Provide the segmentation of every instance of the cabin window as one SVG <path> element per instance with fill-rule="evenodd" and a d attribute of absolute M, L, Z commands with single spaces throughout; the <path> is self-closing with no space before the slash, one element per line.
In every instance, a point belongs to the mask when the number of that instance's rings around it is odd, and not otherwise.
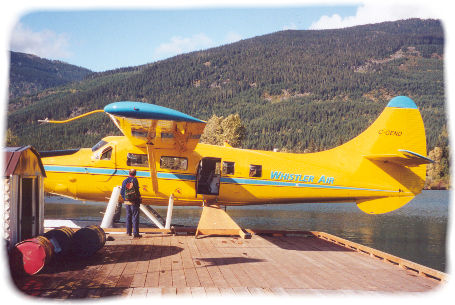
<path fill-rule="evenodd" d="M 161 134 L 161 138 L 164 139 L 170 139 L 174 138 L 174 134 L 172 133 L 168 133 L 162 132 Z"/>
<path fill-rule="evenodd" d="M 132 128 L 131 131 L 131 133 L 133 137 L 142 138 L 147 138 L 148 134 L 148 131 L 145 129 Z M 152 137 L 153 139 L 153 136 Z"/>
<path fill-rule="evenodd" d="M 250 165 L 249 176 L 250 177 L 261 177 L 262 175 L 262 165 Z"/>
<path fill-rule="evenodd" d="M 160 166 L 162 169 L 183 170 L 187 170 L 188 166 L 188 162 L 187 158 L 180 157 L 166 156 L 162 156 L 160 159 Z"/>
<path fill-rule="evenodd" d="M 108 146 L 110 147 L 106 147 L 103 151 L 101 155 L 100 160 L 111 160 L 112 152 L 112 147 Z"/>
<path fill-rule="evenodd" d="M 138 154 L 128 153 L 127 156 L 127 165 L 130 166 L 137 166 L 148 167 L 148 158 L 147 154 Z"/>
<path fill-rule="evenodd" d="M 235 170 L 234 169 L 235 162 L 233 162 L 223 161 L 222 169 L 222 173 L 226 175 L 234 175 Z"/>
<path fill-rule="evenodd" d="M 103 146 L 107 144 L 107 142 L 103 140 L 100 141 L 91 148 L 92 152 L 94 152 Z"/>

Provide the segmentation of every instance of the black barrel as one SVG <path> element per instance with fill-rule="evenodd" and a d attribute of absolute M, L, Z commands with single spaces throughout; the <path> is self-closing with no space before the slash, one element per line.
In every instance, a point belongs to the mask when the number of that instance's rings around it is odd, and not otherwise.
<path fill-rule="evenodd" d="M 46 237 L 53 244 L 54 248 L 54 253 L 61 256 L 69 254 L 71 250 L 72 246 L 72 239 L 74 235 L 74 230 L 68 227 L 61 227 L 54 229 L 47 232 L 42 236 Z"/>
<path fill-rule="evenodd" d="M 88 257 L 94 254 L 103 247 L 106 241 L 106 235 L 103 229 L 96 225 L 92 225 L 80 229 L 74 233 L 72 241 L 72 253 L 77 256 L 82 257 Z"/>

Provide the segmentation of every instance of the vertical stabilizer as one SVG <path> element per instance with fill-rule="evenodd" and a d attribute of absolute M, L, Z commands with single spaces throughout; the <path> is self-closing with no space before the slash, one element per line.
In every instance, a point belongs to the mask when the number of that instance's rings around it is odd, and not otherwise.
<path fill-rule="evenodd" d="M 330 151 L 345 160 L 345 155 L 351 156 L 349 165 L 352 171 L 352 179 L 363 183 L 368 186 L 391 190 L 396 193 L 396 197 L 404 197 L 400 200 L 389 197 L 363 198 L 357 200 L 358 207 L 368 213 L 384 213 L 400 207 L 412 199 L 416 194 L 420 193 L 424 185 L 426 176 L 426 164 L 433 162 L 426 157 L 426 138 L 424 126 L 420 111 L 412 99 L 404 96 L 397 96 L 391 100 L 377 119 L 370 127 L 357 137 Z"/>

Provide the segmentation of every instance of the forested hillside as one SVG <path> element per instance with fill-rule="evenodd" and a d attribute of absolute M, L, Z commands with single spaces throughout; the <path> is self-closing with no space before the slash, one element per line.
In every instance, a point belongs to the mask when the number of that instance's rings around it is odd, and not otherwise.
<path fill-rule="evenodd" d="M 10 52 L 10 74 L 9 97 L 14 98 L 26 95 L 35 94 L 40 91 L 49 88 L 59 86 L 83 79 L 87 75 L 92 73 L 90 70 L 72 65 L 59 61 L 44 59 L 33 55 L 16 52 Z"/>
<path fill-rule="evenodd" d="M 397 95 L 406 95 L 414 99 L 422 112 L 426 128 L 429 149 L 434 147 L 445 125 L 443 62 L 444 36 L 440 21 L 412 19 L 334 30 L 289 30 L 244 40 L 224 46 L 186 54 L 142 66 L 91 74 L 82 81 L 43 91 L 36 95 L 25 98 L 11 99 L 8 117 L 8 127 L 21 144 L 30 144 L 42 150 L 93 146 L 102 136 L 119 133 L 106 115 L 100 114 L 64 125 L 39 125 L 37 119 L 63 119 L 96 109 L 101 109 L 108 103 L 124 100 L 140 101 L 169 107 L 207 121 L 212 115 L 223 116 L 238 113 L 246 128 L 247 134 L 242 147 L 269 150 L 276 148 L 289 151 L 320 150 L 334 147 L 356 136 L 375 120 L 391 98 Z"/>

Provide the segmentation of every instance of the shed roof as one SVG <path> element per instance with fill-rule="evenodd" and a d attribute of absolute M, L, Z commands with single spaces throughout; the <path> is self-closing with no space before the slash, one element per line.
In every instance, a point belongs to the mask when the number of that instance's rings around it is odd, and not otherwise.
<path fill-rule="evenodd" d="M 21 147 L 7 147 L 3 149 L 5 154 L 5 158 L 4 177 L 16 174 L 25 175 L 30 175 L 34 176 L 39 175 L 46 177 L 45 171 L 39 153 L 31 146 L 25 146 Z"/>

